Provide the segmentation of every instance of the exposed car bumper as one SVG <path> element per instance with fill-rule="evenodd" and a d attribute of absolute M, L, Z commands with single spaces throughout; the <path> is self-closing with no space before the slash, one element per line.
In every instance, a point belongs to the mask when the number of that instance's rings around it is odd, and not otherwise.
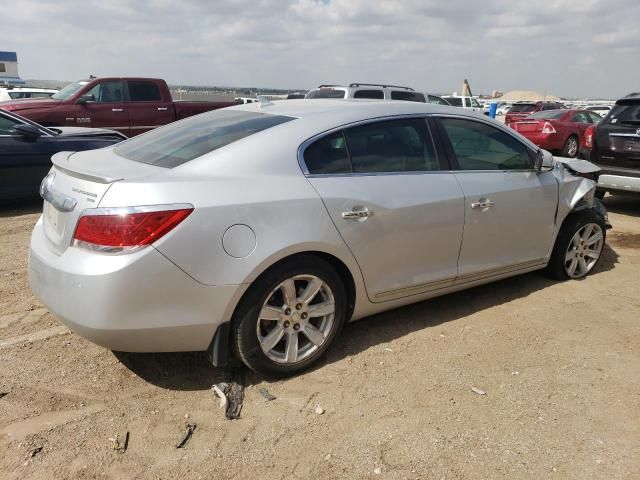
<path fill-rule="evenodd" d="M 605 190 L 620 191 L 624 191 L 640 193 L 640 178 L 620 175 L 616 175 L 604 173 L 599 176 L 598 184 L 598 188 Z"/>
<path fill-rule="evenodd" d="M 127 255 L 106 255 L 69 247 L 62 255 L 54 253 L 47 244 L 40 218 L 32 233 L 29 258 L 29 275 L 31 287 L 35 295 L 74 332 L 95 343 L 113 350 L 133 352 L 160 352 L 206 350 L 220 324 L 228 320 L 229 307 L 244 286 L 205 286 L 195 281 L 153 248 L 149 247 Z"/>

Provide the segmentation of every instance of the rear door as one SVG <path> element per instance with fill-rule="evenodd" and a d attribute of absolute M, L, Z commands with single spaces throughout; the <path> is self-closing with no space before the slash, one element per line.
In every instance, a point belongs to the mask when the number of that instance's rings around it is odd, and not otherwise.
<path fill-rule="evenodd" d="M 127 106 L 130 136 L 145 132 L 157 127 L 173 122 L 175 115 L 172 99 L 162 99 L 162 93 L 158 84 L 154 81 L 142 80 L 126 80 L 127 92 Z"/>
<path fill-rule="evenodd" d="M 455 175 L 462 188 L 465 198 L 465 222 L 463 239 L 458 268 L 459 272 L 459 281 L 470 280 L 545 263 L 553 242 L 555 213 L 557 205 L 558 187 L 552 172 L 537 172 L 532 169 L 532 156 L 528 147 L 514 136 L 489 123 L 474 119 L 442 116 L 438 121 L 441 127 L 441 134 L 457 171 Z"/>
<path fill-rule="evenodd" d="M 303 160 L 308 178 L 321 197 L 335 225 L 360 266 L 370 301 L 380 302 L 439 289 L 451 284 L 457 273 L 457 262 L 461 239 L 464 216 L 463 195 L 455 176 L 441 168 L 425 118 L 412 118 L 377 121 L 330 133 L 310 143 L 303 152 Z"/>

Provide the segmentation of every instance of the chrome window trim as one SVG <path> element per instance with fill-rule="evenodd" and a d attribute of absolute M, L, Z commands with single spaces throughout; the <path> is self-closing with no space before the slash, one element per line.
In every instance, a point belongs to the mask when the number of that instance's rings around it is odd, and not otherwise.
<path fill-rule="evenodd" d="M 423 119 L 434 149 L 435 160 L 440 163 L 433 135 L 426 119 L 433 114 L 427 113 L 402 114 L 388 116 L 374 117 L 345 124 L 326 130 L 315 135 L 302 142 L 298 148 L 297 157 L 298 163 L 304 175 L 309 178 L 318 178 L 344 176 L 369 176 L 392 175 L 406 175 L 432 173 L 442 173 L 442 170 L 407 171 L 403 172 L 381 172 L 357 173 L 353 172 L 318 174 L 314 174 L 310 173 L 304 161 L 304 152 L 312 143 L 336 132 L 349 128 L 385 121 L 399 120 L 416 118 Z"/>
<path fill-rule="evenodd" d="M 537 146 L 524 137 L 520 135 L 514 130 L 502 124 L 496 122 L 474 117 L 454 114 L 442 114 L 438 113 L 431 116 L 434 118 L 452 118 L 471 121 L 475 121 L 479 123 L 483 123 L 509 135 L 529 150 L 533 150 L 533 153 L 540 149 Z M 533 166 L 529 169 L 517 169 L 495 170 L 466 170 L 460 169 L 451 171 L 455 173 L 498 173 L 521 172 L 538 172 Z"/>

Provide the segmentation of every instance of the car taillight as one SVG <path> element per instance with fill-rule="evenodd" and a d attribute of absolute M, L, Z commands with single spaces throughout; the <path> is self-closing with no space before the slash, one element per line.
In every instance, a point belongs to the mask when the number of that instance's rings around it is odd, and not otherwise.
<path fill-rule="evenodd" d="M 151 207 L 111 208 L 102 208 L 86 210 L 79 219 L 73 238 L 73 245 L 94 250 L 112 253 L 128 251 L 149 245 L 161 238 L 183 221 L 193 210 L 192 206 L 181 205 L 179 209 L 174 206 Z"/>
<path fill-rule="evenodd" d="M 556 131 L 552 124 L 548 123 L 550 122 L 545 122 L 542 127 L 541 133 L 546 134 L 552 134 L 556 133 Z"/>
<path fill-rule="evenodd" d="M 582 146 L 587 149 L 592 149 L 593 147 L 593 139 L 595 132 L 595 125 L 592 125 L 586 128 L 582 141 Z"/>

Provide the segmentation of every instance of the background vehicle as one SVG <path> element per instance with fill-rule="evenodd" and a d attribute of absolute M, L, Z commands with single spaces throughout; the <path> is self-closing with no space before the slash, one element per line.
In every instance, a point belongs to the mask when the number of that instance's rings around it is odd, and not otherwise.
<path fill-rule="evenodd" d="M 602 168 L 598 185 L 600 197 L 606 192 L 640 192 L 640 94 L 632 94 L 617 101 L 608 115 L 587 133 L 581 152 L 583 157 L 590 160 Z"/>
<path fill-rule="evenodd" d="M 40 98 L 49 98 L 53 95 L 58 92 L 58 90 L 52 89 L 47 89 L 24 87 L 7 87 L 9 88 L 0 87 L 0 102 L 19 99 Z"/>
<path fill-rule="evenodd" d="M 47 100 L 17 100 L 0 103 L 0 108 L 15 113 L 46 126 L 78 126 L 103 127 L 119 131 L 128 136 L 136 135 L 173 121 L 208 111 L 233 105 L 236 102 L 203 102 L 173 101 L 165 80 L 145 78 L 95 78 L 76 82 L 67 86 Z"/>
<path fill-rule="evenodd" d="M 510 127 L 530 140 L 538 146 L 546 150 L 559 152 L 565 157 L 573 158 L 577 156 L 587 127 L 599 122 L 602 118 L 595 113 L 587 110 L 549 110 L 537 112 L 522 119 L 511 123 Z"/>
<path fill-rule="evenodd" d="M 45 128 L 19 116 L 0 110 L 0 200 L 4 201 L 31 198 L 37 198 L 40 183 L 52 166 L 50 156 L 61 151 L 80 151 L 100 148 L 120 142 L 127 137 L 117 132 L 101 129 L 74 127 L 63 127 L 56 129 Z"/>
<path fill-rule="evenodd" d="M 532 114 L 541 111 L 554 110 L 566 108 L 562 103 L 554 102 L 514 102 L 505 117 L 505 122 L 508 126 L 511 122 L 520 120 Z"/>
<path fill-rule="evenodd" d="M 586 109 L 587 110 L 591 111 L 598 114 L 599 115 L 604 118 L 609 112 L 612 108 L 612 106 L 610 105 L 595 105 L 591 106 L 587 106 Z"/>
<path fill-rule="evenodd" d="M 439 105 L 451 106 L 451 104 L 443 98 L 439 96 L 431 94 L 426 94 L 426 98 L 428 103 Z"/>
<path fill-rule="evenodd" d="M 467 109 L 478 112 L 482 112 L 482 107 L 478 101 L 474 98 L 469 96 L 456 96 L 453 95 L 449 96 L 445 96 L 443 97 L 450 105 Z"/>
<path fill-rule="evenodd" d="M 304 98 L 309 99 L 358 99 L 401 100 L 419 102 L 427 102 L 424 94 L 416 92 L 412 88 L 400 86 L 362 83 L 352 83 L 348 86 L 334 85 L 321 85 L 317 88 L 309 91 Z"/>
<path fill-rule="evenodd" d="M 306 95 L 305 93 L 300 92 L 296 92 L 294 93 L 289 93 L 286 98 L 287 100 L 298 99 L 304 99 Z"/>
<path fill-rule="evenodd" d="M 121 351 L 208 350 L 215 364 L 223 363 L 231 348 L 248 367 L 265 376 L 287 376 L 310 366 L 323 355 L 340 332 L 344 322 L 439 295 L 546 267 L 549 274 L 558 279 L 582 278 L 596 265 L 605 243 L 606 211 L 592 199 L 596 183 L 588 176 L 599 169 L 579 164 L 581 176 L 571 175 L 571 162 L 557 165 L 552 156 L 505 126 L 463 110 L 451 116 L 452 108 L 413 102 L 339 102 L 327 100 L 294 100 L 266 105 L 248 104 L 193 117 L 107 149 L 53 157 L 54 169 L 43 182 L 44 214 L 32 233 L 29 267 L 33 292 L 72 329 L 96 343 Z"/>

